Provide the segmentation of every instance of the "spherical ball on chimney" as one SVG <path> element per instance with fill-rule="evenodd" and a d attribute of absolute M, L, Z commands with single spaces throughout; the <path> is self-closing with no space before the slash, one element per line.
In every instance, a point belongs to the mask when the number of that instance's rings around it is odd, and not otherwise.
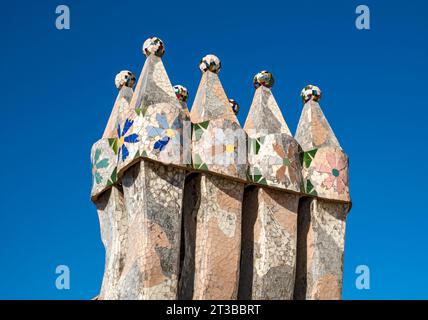
<path fill-rule="evenodd" d="M 123 70 L 118 73 L 115 78 L 115 84 L 117 89 L 119 90 L 124 86 L 131 88 L 134 86 L 136 79 L 135 75 L 130 71 L 127 70 Z"/>
<path fill-rule="evenodd" d="M 216 56 L 212 54 L 209 54 L 202 58 L 199 64 L 199 67 L 202 72 L 210 71 L 214 73 L 218 74 L 221 68 L 221 63 L 220 59 Z"/>
<path fill-rule="evenodd" d="M 256 89 L 262 86 L 269 88 L 272 88 L 274 84 L 274 79 L 272 73 L 268 71 L 264 70 L 256 74 L 253 79 L 253 84 Z"/>
<path fill-rule="evenodd" d="M 175 93 L 177 98 L 180 102 L 187 102 L 188 96 L 188 89 L 183 86 L 179 85 L 175 85 L 174 88 Z"/>
<path fill-rule="evenodd" d="M 301 93 L 301 97 L 304 103 L 308 102 L 310 100 L 317 102 L 321 99 L 321 95 L 322 95 L 320 88 L 314 85 L 307 85 L 306 87 L 302 89 Z"/>
<path fill-rule="evenodd" d="M 237 102 L 233 99 L 229 99 L 229 103 L 232 109 L 235 114 L 236 115 L 239 111 L 239 106 Z"/>
<path fill-rule="evenodd" d="M 164 45 L 161 39 L 160 39 L 156 37 L 150 37 L 144 42 L 142 50 L 145 56 L 147 57 L 152 54 L 156 56 L 161 57 L 164 55 L 165 51 Z"/>

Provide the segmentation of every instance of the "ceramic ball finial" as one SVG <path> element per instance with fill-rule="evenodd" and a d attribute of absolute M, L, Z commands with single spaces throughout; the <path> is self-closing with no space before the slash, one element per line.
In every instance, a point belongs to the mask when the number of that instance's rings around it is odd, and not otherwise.
<path fill-rule="evenodd" d="M 320 88 L 314 85 L 307 85 L 306 87 L 302 89 L 301 93 L 301 97 L 304 103 L 308 102 L 310 100 L 317 102 L 321 99 L 321 95 L 322 95 Z"/>
<path fill-rule="evenodd" d="M 160 39 L 156 37 L 150 37 L 144 42 L 142 50 L 145 56 L 147 57 L 153 54 L 154 55 L 160 57 L 164 56 L 165 50 L 164 45 L 161 39 Z"/>
<path fill-rule="evenodd" d="M 210 54 L 202 58 L 199 64 L 199 67 L 202 72 L 210 71 L 214 73 L 218 74 L 221 68 L 221 63 L 220 59 L 217 56 Z"/>
<path fill-rule="evenodd" d="M 176 85 L 173 87 L 177 98 L 180 102 L 187 102 L 188 98 L 188 89 L 183 86 L 180 85 Z"/>
<path fill-rule="evenodd" d="M 235 114 L 236 116 L 239 111 L 239 106 L 237 102 L 233 99 L 229 99 L 229 103 L 232 109 Z"/>
<path fill-rule="evenodd" d="M 273 87 L 274 83 L 274 79 L 272 73 L 268 71 L 264 70 L 256 74 L 253 79 L 253 84 L 256 89 L 262 86 L 269 88 L 269 89 Z"/>
<path fill-rule="evenodd" d="M 118 73 L 115 78 L 115 84 L 117 89 L 119 90 L 124 86 L 131 88 L 134 86 L 136 79 L 135 75 L 130 71 L 127 70 L 123 70 Z"/>

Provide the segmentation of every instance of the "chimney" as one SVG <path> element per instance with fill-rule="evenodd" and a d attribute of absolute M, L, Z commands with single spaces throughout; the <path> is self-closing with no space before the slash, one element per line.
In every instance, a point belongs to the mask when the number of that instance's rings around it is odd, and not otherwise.
<path fill-rule="evenodd" d="M 192 146 L 193 168 L 201 172 L 198 189 L 198 206 L 195 210 L 196 224 L 196 243 L 194 255 L 195 266 L 193 299 L 236 299 L 238 290 L 240 254 L 241 246 L 241 222 L 242 202 L 247 163 L 246 158 L 246 137 L 231 107 L 218 76 L 221 66 L 220 60 L 215 55 L 207 55 L 201 60 L 199 67 L 202 72 L 202 77 L 191 111 L 191 120 L 193 124 Z"/>
<path fill-rule="evenodd" d="M 317 86 L 308 85 L 302 91 L 301 95 L 304 105 L 295 137 L 303 149 L 303 171 L 303 187 L 306 197 L 302 198 L 299 207 L 298 238 L 298 255 L 295 295 L 295 299 L 341 299 L 346 218 L 350 205 L 348 177 L 348 160 L 321 109 L 318 103 L 321 97 L 321 91 Z"/>
<path fill-rule="evenodd" d="M 178 288 L 182 201 L 186 166 L 181 163 L 182 136 L 184 112 L 177 99 L 161 59 L 164 53 L 164 45 L 159 38 L 154 37 L 146 40 L 143 46 L 143 51 L 147 58 L 140 76 L 130 106 L 120 114 L 120 121 L 118 125 L 118 171 L 123 187 L 125 208 L 128 216 L 128 245 L 122 273 L 118 285 L 119 299 L 176 299 Z"/>
<path fill-rule="evenodd" d="M 253 82 L 256 89 L 251 107 L 245 123 L 244 129 L 248 135 L 249 145 L 248 149 L 249 179 L 253 183 L 246 187 L 244 197 L 243 222 L 243 234 L 240 288 L 239 299 L 288 300 L 293 298 L 293 294 L 295 274 L 297 235 L 297 212 L 300 195 L 301 177 L 301 169 L 299 155 L 299 146 L 292 136 L 279 107 L 271 91 L 274 81 L 272 74 L 267 71 L 262 71 L 255 76 Z"/>
<path fill-rule="evenodd" d="M 117 132 L 116 128 L 119 114 L 123 109 L 128 108 L 133 92 L 132 88 L 135 83 L 135 77 L 132 72 L 125 70 L 118 73 L 115 79 L 115 84 L 119 92 L 106 127 L 102 138 L 92 147 L 92 157 L 93 181 L 92 198 L 97 208 L 100 224 L 101 236 L 105 249 L 105 265 L 104 276 L 100 293 L 98 298 L 103 300 L 118 299 L 117 286 L 126 252 L 127 220 L 124 204 L 122 188 L 117 183 L 117 141 Z"/>

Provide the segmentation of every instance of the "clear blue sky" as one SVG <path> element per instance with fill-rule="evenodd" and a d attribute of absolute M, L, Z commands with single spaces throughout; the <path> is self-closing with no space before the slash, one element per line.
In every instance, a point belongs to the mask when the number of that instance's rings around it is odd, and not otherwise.
<path fill-rule="evenodd" d="M 221 80 L 229 97 L 237 100 L 241 107 L 239 121 L 244 122 L 254 91 L 251 84 L 253 74 L 268 68 L 277 79 L 273 91 L 291 130 L 295 131 L 302 106 L 299 96 L 301 88 L 311 82 L 323 90 L 322 107 L 344 149 L 350 157 L 351 193 L 354 204 L 348 219 L 345 256 L 344 299 L 428 298 L 428 212 L 425 204 L 427 171 L 421 166 L 426 156 L 428 45 L 428 3 L 424 1 L 308 1 L 215 1 L 209 3 L 178 1 L 101 1 L 67 1 L 71 11 L 71 30 L 61 32 L 55 28 L 55 8 L 61 1 L 8 1 L 0 5 L 1 48 L 0 52 L 2 125 L 0 131 L 3 138 L 0 226 L 0 298 L 21 298 L 88 299 L 98 294 L 104 266 L 104 250 L 101 242 L 96 208 L 89 200 L 91 182 L 90 147 L 102 134 L 117 93 L 113 78 L 119 70 L 128 69 L 139 75 L 144 62 L 140 48 L 146 38 L 155 34 L 167 45 L 164 62 L 173 84 L 183 84 L 189 89 L 191 106 L 200 78 L 198 61 L 204 54 L 215 53 L 222 61 Z M 355 28 L 355 7 L 365 3 L 371 8 L 371 31 L 360 31 Z M 55 267 L 60 264 L 69 265 L 71 272 L 71 290 L 62 292 L 55 288 Z M 362 291 L 355 289 L 355 267 L 361 264 L 369 265 L 371 273 L 371 290 Z"/>

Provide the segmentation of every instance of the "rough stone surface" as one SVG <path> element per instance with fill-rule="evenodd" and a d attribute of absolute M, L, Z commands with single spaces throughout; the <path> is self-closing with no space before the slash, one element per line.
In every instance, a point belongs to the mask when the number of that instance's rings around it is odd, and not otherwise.
<path fill-rule="evenodd" d="M 122 274 L 119 283 L 119 299 L 177 299 L 181 228 L 181 213 L 185 174 L 184 170 L 170 167 L 148 161 L 142 161 L 130 168 L 124 175 L 122 179 L 124 193 L 125 205 L 129 223 L 128 232 L 128 238 L 129 244 Z"/>
<path fill-rule="evenodd" d="M 195 259 L 194 291 L 193 299 L 236 299 L 238 291 L 239 270 L 241 243 L 241 215 L 244 184 L 219 177 L 203 174 L 200 183 L 200 202 L 197 208 Z"/>
<path fill-rule="evenodd" d="M 117 286 L 124 264 L 124 260 L 127 250 L 127 235 L 128 223 L 124 207 L 123 193 L 118 187 L 114 186 L 102 194 L 95 203 L 97 207 L 101 231 L 101 236 L 105 249 L 105 267 L 101 290 L 98 299 L 103 300 L 114 300 L 118 298 L 118 290 Z"/>
<path fill-rule="evenodd" d="M 257 300 L 261 299 L 276 300 L 293 299 L 295 274 L 297 231 L 297 212 L 299 199 L 299 195 L 288 194 L 278 190 L 272 190 L 254 186 L 246 188 L 244 195 L 243 214 L 243 224 L 241 270 L 239 294 L 239 299 L 252 299 Z"/>
<path fill-rule="evenodd" d="M 299 208 L 298 235 L 298 253 L 296 283 L 294 297 L 301 300 L 306 299 L 310 300 L 317 299 L 341 299 L 345 233 L 346 221 L 346 215 L 349 210 L 349 204 L 330 202 L 314 198 L 306 198 L 301 201 Z"/>

